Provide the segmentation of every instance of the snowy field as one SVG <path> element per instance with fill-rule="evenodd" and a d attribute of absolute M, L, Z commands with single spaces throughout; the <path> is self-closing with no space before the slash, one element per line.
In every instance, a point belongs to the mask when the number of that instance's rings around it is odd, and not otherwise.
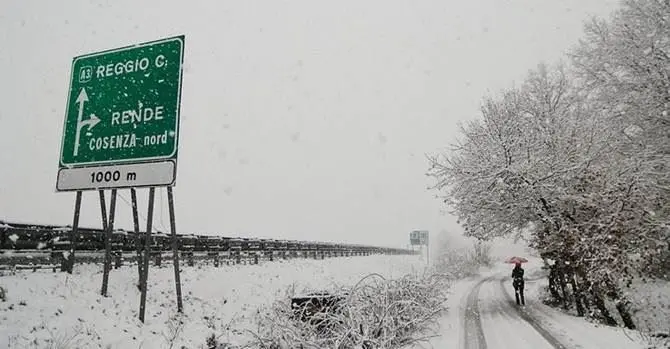
<path fill-rule="evenodd" d="M 294 287 L 298 291 L 305 289 L 330 289 L 338 285 L 351 285 L 367 274 L 378 273 L 391 279 L 408 273 L 424 271 L 425 261 L 416 256 L 370 256 L 317 260 L 291 260 L 244 266 L 240 265 L 215 268 L 211 266 L 182 267 L 182 288 L 184 304 L 183 326 L 178 326 L 172 265 L 150 269 L 145 325 L 138 320 L 140 293 L 136 286 L 137 266 L 125 266 L 110 273 L 109 297 L 101 297 L 102 265 L 77 265 L 73 275 L 48 271 L 20 272 L 15 275 L 0 276 L 0 285 L 8 290 L 7 302 L 0 302 L 0 348 L 45 348 L 48 341 L 65 344 L 64 348 L 135 348 L 150 349 L 169 348 L 173 337 L 174 348 L 204 348 L 206 337 L 213 334 L 219 337 L 219 342 L 238 344 L 248 339 L 255 323 L 254 316 L 258 308 L 286 295 L 287 289 Z"/>
<path fill-rule="evenodd" d="M 7 302 L 0 302 L 0 348 L 183 348 L 205 348 L 206 338 L 214 333 L 220 343 L 243 344 L 252 337 L 257 309 L 287 295 L 288 290 L 332 289 L 342 285 L 351 285 L 370 273 L 378 273 L 390 279 L 425 270 L 425 261 L 416 256 L 370 256 L 316 260 L 301 259 L 252 265 L 183 267 L 182 276 L 185 312 L 181 326 L 177 317 L 172 268 L 169 264 L 160 268 L 153 267 L 150 275 L 146 325 L 138 321 L 139 293 L 136 287 L 136 266 L 128 266 L 111 271 L 109 297 L 99 296 L 102 277 L 101 265 L 78 265 L 73 275 L 43 271 L 26 271 L 0 277 L 0 285 L 8 289 Z M 520 309 L 512 302 L 513 292 L 509 277 L 512 266 L 498 261 L 492 268 L 481 269 L 479 275 L 454 282 L 449 292 L 448 310 L 439 321 L 438 335 L 419 348 L 480 348 L 482 341 L 487 348 L 552 348 L 559 344 L 567 348 L 641 349 L 646 347 L 638 334 L 632 331 L 593 324 L 542 304 L 540 300 L 546 281 L 539 259 L 531 258 L 526 267 L 526 307 Z"/>

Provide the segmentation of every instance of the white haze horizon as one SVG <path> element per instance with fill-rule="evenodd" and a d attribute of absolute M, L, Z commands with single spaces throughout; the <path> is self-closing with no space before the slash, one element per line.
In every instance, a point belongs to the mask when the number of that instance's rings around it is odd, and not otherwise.
<path fill-rule="evenodd" d="M 481 98 L 522 80 L 539 62 L 556 63 L 582 36 L 582 23 L 592 15 L 606 16 L 618 6 L 618 0 L 520 1 L 346 1 L 337 3 L 307 0 L 226 2 L 124 1 L 97 3 L 88 1 L 50 2 L 9 1 L 0 15 L 0 44 L 5 50 L 0 65 L 0 221 L 64 225 L 72 224 L 75 193 L 55 193 L 55 183 L 72 57 L 178 35 L 185 35 L 184 72 L 181 101 L 176 196 L 176 226 L 179 233 L 328 241 L 383 246 L 407 247 L 411 230 L 429 230 L 432 237 L 447 236 L 458 240 L 462 229 L 429 187 L 427 155 L 445 150 L 457 134 L 457 122 L 478 118 Z M 101 227 L 98 194 L 94 191 L 83 193 L 80 227 Z M 157 190 L 153 229 L 170 231 L 165 188 Z M 132 229 L 129 190 L 119 190 L 116 223 L 117 228 Z M 147 189 L 138 189 L 141 230 L 146 229 Z"/>

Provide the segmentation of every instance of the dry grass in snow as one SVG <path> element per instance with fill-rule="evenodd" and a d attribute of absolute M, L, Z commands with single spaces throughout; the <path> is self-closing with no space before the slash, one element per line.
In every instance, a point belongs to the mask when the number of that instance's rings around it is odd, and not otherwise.
<path fill-rule="evenodd" d="M 382 348 L 401 348 L 426 340 L 433 335 L 437 335 L 439 317 L 446 309 L 445 304 L 449 282 L 443 274 L 426 275 L 415 273 L 394 279 L 388 279 L 378 274 L 372 274 L 365 277 L 352 287 L 341 287 L 329 290 L 332 293 L 344 295 L 339 307 L 334 307 L 315 315 L 312 321 L 301 321 L 295 314 L 291 307 L 290 298 L 295 295 L 295 290 L 289 290 L 287 296 L 266 309 L 259 317 L 256 339 L 248 347 L 269 349 L 300 348 L 361 348 L 365 349 Z"/>

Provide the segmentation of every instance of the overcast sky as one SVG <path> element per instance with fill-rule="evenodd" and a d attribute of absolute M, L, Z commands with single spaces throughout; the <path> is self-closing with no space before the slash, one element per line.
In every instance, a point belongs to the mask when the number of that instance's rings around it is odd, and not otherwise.
<path fill-rule="evenodd" d="M 177 228 L 182 232 L 338 241 L 380 245 L 405 246 L 411 229 L 462 233 L 454 218 L 444 214 L 444 207 L 426 187 L 432 183 L 425 175 L 428 165 L 424 154 L 438 151 L 453 141 L 457 121 L 477 117 L 479 104 L 486 91 L 497 91 L 519 80 L 540 61 L 555 62 L 582 36 L 582 22 L 591 15 L 607 16 L 619 3 L 615 0 L 482 0 L 398 1 L 394 0 L 196 1 L 4 1 L 0 17 L 0 220 L 71 225 L 75 194 L 54 192 L 72 57 L 84 54 L 182 34 L 186 37 L 176 194 Z M 100 226 L 99 205 L 96 192 L 84 192 L 81 225 Z M 116 223 L 131 228 L 128 190 L 121 191 Z M 157 196 L 156 227 L 169 228 L 166 194 L 163 189 Z M 146 215 L 146 189 L 140 191 L 142 216 Z"/>

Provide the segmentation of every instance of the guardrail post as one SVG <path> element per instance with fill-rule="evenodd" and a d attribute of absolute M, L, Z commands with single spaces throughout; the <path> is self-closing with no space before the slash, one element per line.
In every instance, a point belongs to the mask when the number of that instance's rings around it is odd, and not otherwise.
<path fill-rule="evenodd" d="M 189 252 L 188 254 L 188 258 L 187 262 L 188 266 L 193 267 L 194 265 L 194 254 L 193 252 Z"/>
<path fill-rule="evenodd" d="M 219 265 L 219 252 L 208 252 L 206 256 L 211 257 L 214 267 L 218 267 Z"/>
<path fill-rule="evenodd" d="M 69 270 L 69 260 L 63 257 L 60 258 L 61 272 L 68 272 Z"/>
<path fill-rule="evenodd" d="M 122 265 L 122 252 L 118 251 L 117 250 L 114 254 L 115 260 L 115 264 L 114 268 L 117 269 L 119 269 Z"/>
<path fill-rule="evenodd" d="M 154 257 L 155 262 L 155 266 L 156 266 L 160 267 L 162 264 L 162 255 L 161 251 L 157 251 L 159 252 L 155 252 Z"/>

